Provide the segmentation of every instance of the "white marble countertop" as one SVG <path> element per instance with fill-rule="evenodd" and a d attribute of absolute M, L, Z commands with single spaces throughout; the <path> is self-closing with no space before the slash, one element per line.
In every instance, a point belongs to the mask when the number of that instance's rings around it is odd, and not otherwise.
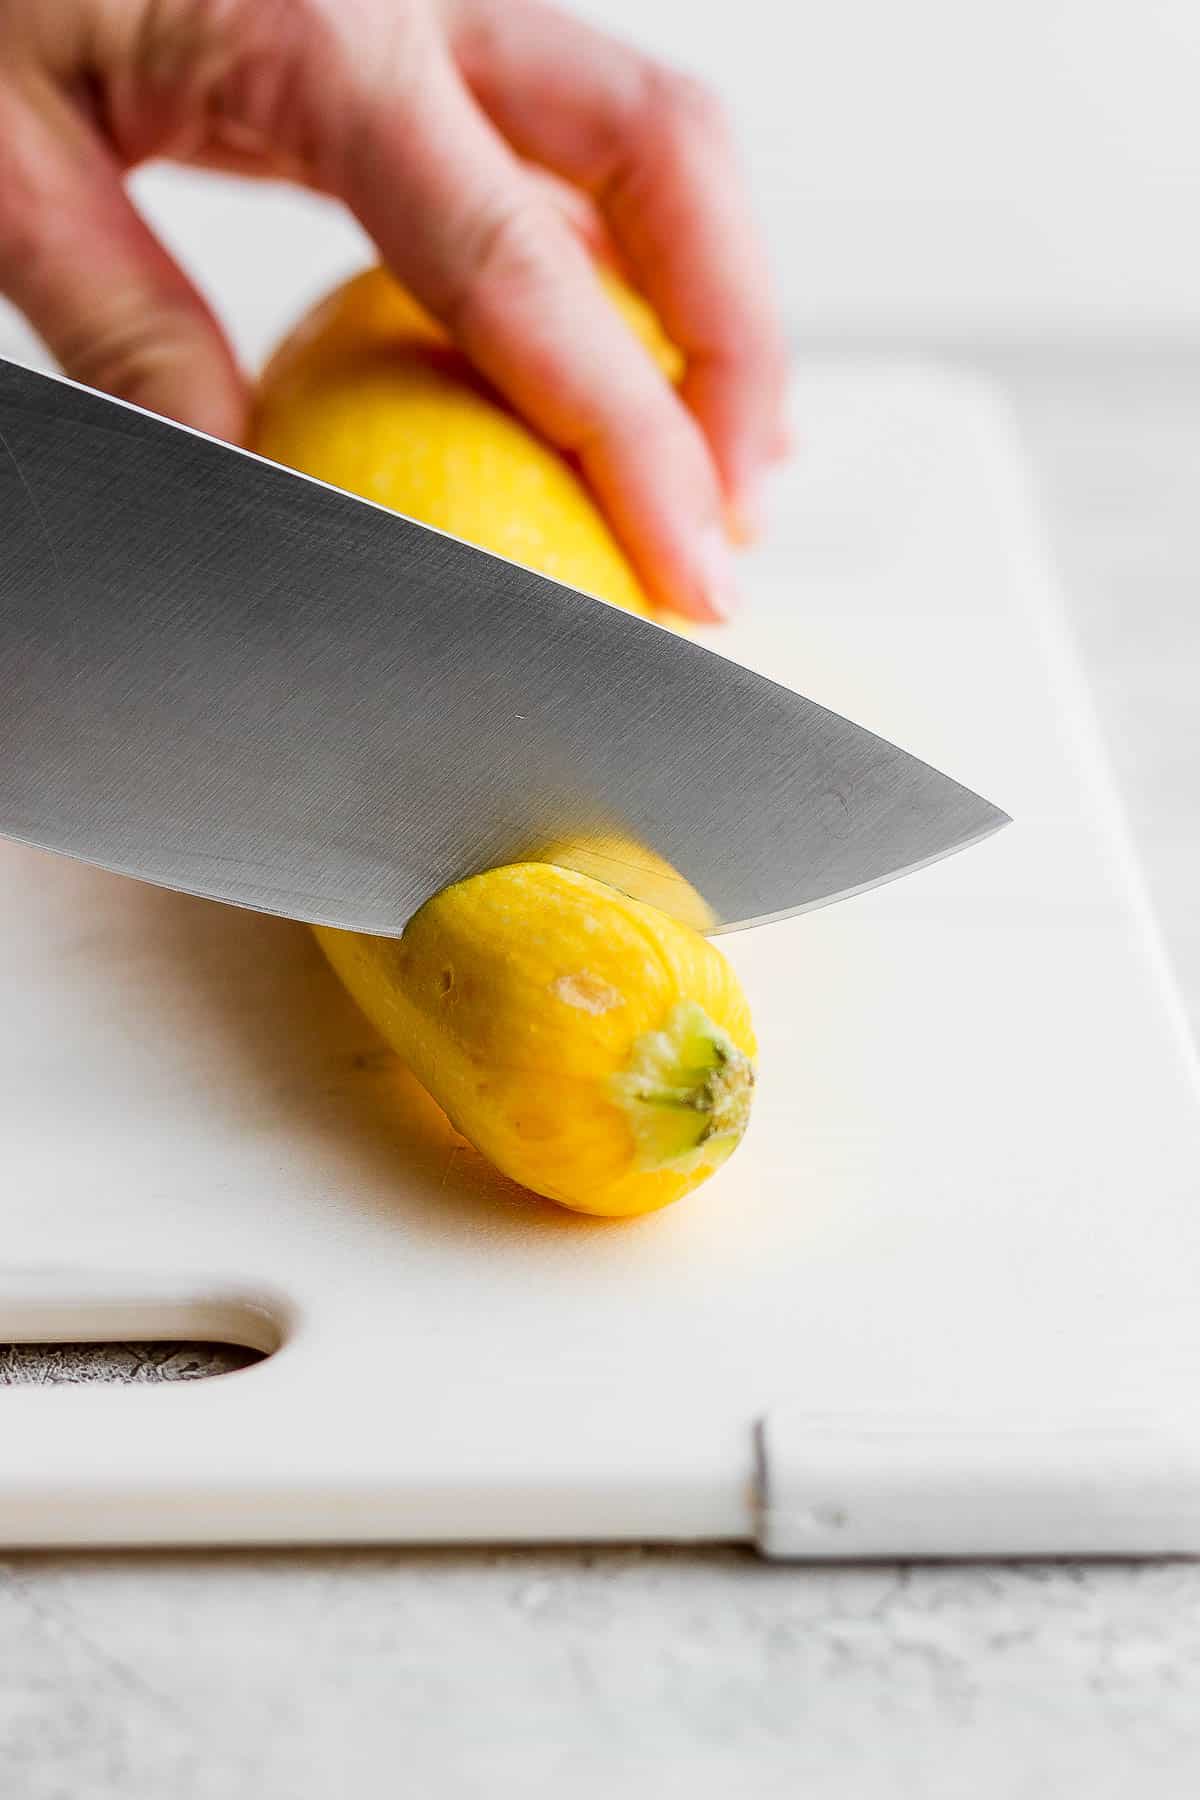
<path fill-rule="evenodd" d="M 596 1800 L 615 1792 L 856 1800 L 1014 1800 L 1029 1793 L 1182 1800 L 1200 1790 L 1200 1566 L 1182 1563 L 841 1569 L 776 1566 L 727 1550 L 516 1552 L 349 1551 L 164 1555 L 28 1555 L 0 1560 L 0 1791 L 23 1800 L 364 1800 L 405 1792 L 436 1800 L 514 1793 Z M 1023 348 L 972 356 L 1010 386 L 1025 424 L 1110 746 L 1194 1021 L 1200 1030 L 1200 766 L 1194 686 L 1200 663 L 1200 349 L 1139 353 Z"/>

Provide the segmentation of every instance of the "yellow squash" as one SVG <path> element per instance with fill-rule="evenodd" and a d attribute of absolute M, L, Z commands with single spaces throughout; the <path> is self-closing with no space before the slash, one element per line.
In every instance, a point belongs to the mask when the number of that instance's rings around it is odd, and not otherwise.
<path fill-rule="evenodd" d="M 397 941 L 318 928 L 317 938 L 349 991 L 467 1138 L 507 1175 L 565 1206 L 602 1215 L 635 1214 L 670 1204 L 708 1177 L 735 1148 L 749 1117 L 755 1047 L 748 1006 L 729 963 L 683 917 L 705 924 L 704 903 L 651 853 L 615 840 L 535 847 L 541 858 L 466 879 L 428 901 Z M 335 292 L 295 329 L 269 364 L 260 387 L 254 447 L 267 456 L 482 545 L 635 612 L 651 610 L 641 586 L 577 472 L 480 382 L 434 322 L 381 270 L 371 270 Z M 681 363 L 642 301 L 611 277 L 604 277 L 611 298 L 669 376 L 678 378 Z M 639 893 L 670 896 L 674 919 L 618 890 L 632 863 Z"/>
<path fill-rule="evenodd" d="M 749 1116 L 755 1047 L 748 1006 L 730 965 L 714 946 L 690 928 L 582 874 L 536 863 L 507 866 L 460 882 L 425 903 L 398 941 L 317 928 L 323 948 L 347 988 L 460 1130 L 493 1163 L 517 1181 L 570 1208 L 609 1215 L 649 1212 L 678 1199 L 719 1167 L 739 1141 Z"/>

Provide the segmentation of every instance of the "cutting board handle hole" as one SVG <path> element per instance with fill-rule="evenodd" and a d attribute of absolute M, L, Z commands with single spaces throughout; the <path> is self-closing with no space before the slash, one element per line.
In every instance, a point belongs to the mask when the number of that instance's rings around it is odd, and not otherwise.
<path fill-rule="evenodd" d="M 222 1342 L 135 1341 L 0 1343 L 0 1387 L 68 1383 L 160 1383 L 208 1379 L 242 1370 L 264 1360 L 263 1352 Z"/>

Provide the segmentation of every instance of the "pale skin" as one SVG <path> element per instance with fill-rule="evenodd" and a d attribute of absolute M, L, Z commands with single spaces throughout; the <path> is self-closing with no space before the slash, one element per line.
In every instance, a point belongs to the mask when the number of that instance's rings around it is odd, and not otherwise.
<path fill-rule="evenodd" d="M 578 462 L 656 601 L 698 619 L 727 617 L 737 602 L 729 540 L 752 534 L 764 474 L 784 450 L 785 345 L 766 262 L 721 106 L 705 87 L 538 0 L 0 0 L 0 290 L 21 308 L 71 376 L 233 441 L 245 433 L 249 390 L 217 323 L 189 279 L 137 213 L 123 183 L 128 170 L 153 157 L 296 180 L 348 204 L 393 269 L 521 415 Z M 592 258 L 600 243 L 613 248 L 687 357 L 687 376 L 676 394 L 599 293 Z"/>

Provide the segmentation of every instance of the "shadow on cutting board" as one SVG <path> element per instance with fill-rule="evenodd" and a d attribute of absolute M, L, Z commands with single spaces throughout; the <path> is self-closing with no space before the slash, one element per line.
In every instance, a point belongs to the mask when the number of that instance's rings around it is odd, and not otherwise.
<path fill-rule="evenodd" d="M 234 1134 L 285 1133 L 302 1155 L 305 1144 L 328 1162 L 338 1203 L 455 1235 L 595 1232 L 628 1223 L 573 1214 L 528 1192 L 492 1168 L 459 1134 L 346 995 L 305 926 L 86 870 L 86 880 L 123 889 L 99 910 L 113 920 L 121 942 L 79 943 L 79 953 L 107 951 L 104 961 L 137 959 L 128 972 L 131 987 L 153 994 L 153 1026 L 167 1056 L 182 1053 L 187 1080 L 202 1088 L 204 1115 Z"/>

